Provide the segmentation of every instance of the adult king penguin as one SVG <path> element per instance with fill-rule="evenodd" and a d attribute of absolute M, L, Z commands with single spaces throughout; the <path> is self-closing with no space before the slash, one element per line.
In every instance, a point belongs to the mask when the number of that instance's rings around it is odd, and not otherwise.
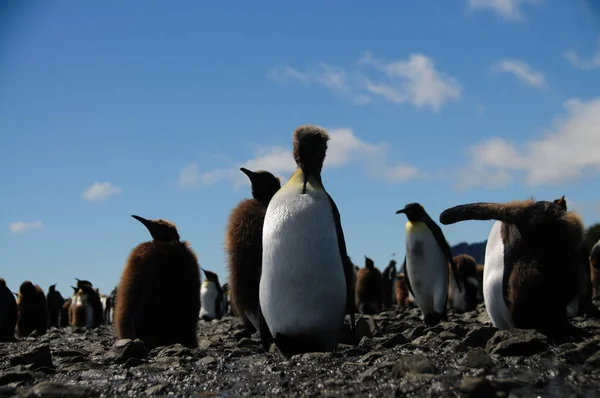
<path fill-rule="evenodd" d="M 293 152 L 298 168 L 286 183 L 271 199 L 265 216 L 263 230 L 262 269 L 259 287 L 259 299 L 261 311 L 261 340 L 266 347 L 268 331 L 278 349 L 286 356 L 308 352 L 333 351 L 343 335 L 345 313 L 350 312 L 352 329 L 354 333 L 354 304 L 353 264 L 348 257 L 339 213 L 336 205 L 323 186 L 321 172 L 326 154 L 329 137 L 324 129 L 310 125 L 298 127 L 293 136 Z"/>
<path fill-rule="evenodd" d="M 440 222 L 446 225 L 467 220 L 496 220 L 490 232 L 486 246 L 484 273 L 484 299 L 486 309 L 495 327 L 502 330 L 511 328 L 534 329 L 553 338 L 587 334 L 569 323 L 566 314 L 566 307 L 579 290 L 579 264 L 584 243 L 584 229 L 582 221 L 576 213 L 566 210 L 565 204 L 546 201 L 536 201 L 532 200 L 503 203 L 473 203 L 451 207 L 440 214 Z"/>
<path fill-rule="evenodd" d="M 404 269 L 406 283 L 416 302 L 423 314 L 424 323 L 429 326 L 435 325 L 441 320 L 446 320 L 446 308 L 448 297 L 449 274 L 448 265 L 450 263 L 455 277 L 456 273 L 456 267 L 448 244 L 440 228 L 427 213 L 422 205 L 418 203 L 409 203 L 402 209 L 397 211 L 396 214 L 404 214 L 409 218 L 405 228 L 406 240 L 406 255 Z M 456 282 L 459 292 L 463 291 L 457 277 Z"/>

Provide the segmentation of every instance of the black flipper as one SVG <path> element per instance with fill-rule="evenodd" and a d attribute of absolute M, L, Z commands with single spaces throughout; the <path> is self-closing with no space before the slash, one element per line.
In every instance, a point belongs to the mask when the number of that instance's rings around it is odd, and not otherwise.
<path fill-rule="evenodd" d="M 223 296 L 222 292 L 219 292 L 215 300 L 215 315 L 216 319 L 221 319 L 223 314 L 222 315 L 222 310 L 221 305 L 222 307 Z"/>
<path fill-rule="evenodd" d="M 407 266 L 406 256 L 405 255 L 403 266 L 403 270 L 405 277 L 405 281 L 410 293 L 415 297 L 415 295 L 412 289 L 410 282 L 408 273 Z"/>
<path fill-rule="evenodd" d="M 259 320 L 259 328 L 261 343 L 263 350 L 268 352 L 274 340 L 263 316 L 262 311 L 259 304 L 258 312 Z"/>
<path fill-rule="evenodd" d="M 457 272 L 456 264 L 453 260 L 453 257 L 451 253 L 451 250 L 446 240 L 440 227 L 428 216 L 423 220 L 432 233 L 438 245 L 442 250 L 451 266 L 453 272 L 457 287 L 459 292 L 463 292 L 462 291 L 461 285 L 458 279 Z"/>
<path fill-rule="evenodd" d="M 350 313 L 351 329 L 354 342 L 356 340 L 355 319 L 355 315 L 354 311 L 355 307 L 354 298 L 354 292 L 355 288 L 354 283 L 354 265 L 348 256 L 343 230 L 341 224 L 341 219 L 339 211 L 334 201 L 328 193 L 326 192 L 332 208 L 338 241 L 338 245 L 343 264 L 346 284 L 347 298 L 346 313 Z"/>

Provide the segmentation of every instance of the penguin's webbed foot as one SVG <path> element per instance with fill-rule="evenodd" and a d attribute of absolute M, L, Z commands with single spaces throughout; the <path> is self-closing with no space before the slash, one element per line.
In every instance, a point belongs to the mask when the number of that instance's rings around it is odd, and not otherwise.
<path fill-rule="evenodd" d="M 440 321 L 444 321 L 447 320 L 447 316 L 445 313 L 439 314 L 441 313 L 430 313 L 425 315 L 424 316 L 424 324 L 429 327 L 431 327 L 437 325 Z"/>

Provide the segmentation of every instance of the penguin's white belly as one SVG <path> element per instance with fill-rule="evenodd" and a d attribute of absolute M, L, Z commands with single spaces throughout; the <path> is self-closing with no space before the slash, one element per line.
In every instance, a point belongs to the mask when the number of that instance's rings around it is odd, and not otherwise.
<path fill-rule="evenodd" d="M 215 303 L 218 293 L 217 289 L 214 283 L 203 283 L 201 287 L 201 306 L 200 317 L 206 316 L 212 319 L 216 318 L 215 309 Z"/>
<path fill-rule="evenodd" d="M 501 232 L 502 222 L 496 221 L 491 230 L 486 246 L 485 263 L 483 279 L 483 291 L 485 306 L 489 316 L 494 326 L 501 330 L 513 328 L 513 322 L 504 299 L 503 288 L 504 266 L 504 245 L 502 239 Z"/>
<path fill-rule="evenodd" d="M 289 336 L 304 334 L 310 334 L 328 343 L 337 340 L 342 329 L 346 303 L 346 284 L 331 205 L 326 192 L 319 190 L 310 190 L 305 194 L 298 194 L 296 190 L 283 188 L 272 199 L 266 213 L 263 228 L 263 243 L 262 270 L 259 289 L 260 306 L 267 325 L 274 337 L 277 333 Z"/>
<path fill-rule="evenodd" d="M 447 301 L 448 285 L 448 260 L 439 246 L 434 236 L 424 223 L 415 223 L 411 226 L 407 226 L 406 243 L 406 256 L 408 276 L 414 296 L 415 301 L 423 313 L 427 314 L 435 312 L 444 314 Z"/>

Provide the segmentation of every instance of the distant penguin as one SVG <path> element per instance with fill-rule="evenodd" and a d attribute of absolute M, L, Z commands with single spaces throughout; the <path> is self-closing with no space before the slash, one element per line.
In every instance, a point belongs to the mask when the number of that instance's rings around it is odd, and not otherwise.
<path fill-rule="evenodd" d="M 375 267 L 373 260 L 365 256 L 365 267 L 360 269 L 357 274 L 356 291 L 356 305 L 359 312 L 363 314 L 372 315 L 380 313 L 382 309 L 382 275 L 379 269 Z"/>
<path fill-rule="evenodd" d="M 0 342 L 6 342 L 14 340 L 15 329 L 17 322 L 18 315 L 17 302 L 12 292 L 8 288 L 4 279 L 0 277 Z"/>
<path fill-rule="evenodd" d="M 108 298 L 106 308 L 104 314 L 104 320 L 106 324 L 113 324 L 114 322 L 114 311 L 116 303 L 117 290 L 116 286 L 111 292 Z"/>
<path fill-rule="evenodd" d="M 397 262 L 392 259 L 384 270 L 382 274 L 382 309 L 387 309 L 392 308 L 395 303 L 396 305 L 395 284 L 397 272 L 396 266 Z"/>
<path fill-rule="evenodd" d="M 64 304 L 65 300 L 59 291 L 56 290 L 56 284 L 52 284 L 54 285 L 50 285 L 47 295 L 48 310 L 50 321 L 50 326 L 53 327 L 59 328 L 61 323 L 60 321 L 62 313 L 62 308 Z"/>
<path fill-rule="evenodd" d="M 405 275 L 404 273 L 398 273 L 396 279 L 395 285 L 395 289 L 396 301 L 399 307 L 409 306 L 409 293 L 408 288 L 406 284 Z"/>
<path fill-rule="evenodd" d="M 222 315 L 223 293 L 217 274 L 202 268 L 205 278 L 201 285 L 201 295 L 200 299 L 201 303 L 200 318 L 203 320 L 208 322 L 214 319 L 221 319 Z"/>
<path fill-rule="evenodd" d="M 82 289 L 85 294 L 87 299 L 91 306 L 93 313 L 93 319 L 92 328 L 96 328 L 104 323 L 104 314 L 103 307 L 98 289 L 94 288 L 91 282 L 86 280 L 82 280 L 75 278 L 77 282 L 77 289 Z"/>
<path fill-rule="evenodd" d="M 280 188 L 280 180 L 268 171 L 252 171 L 242 167 L 240 170 L 247 175 L 251 183 L 252 199 L 246 199 L 242 201 L 232 210 L 227 223 L 225 238 L 229 279 L 231 305 L 250 331 L 259 330 L 259 287 L 262 258 L 262 244 L 263 224 L 268 204 L 273 196 Z"/>
<path fill-rule="evenodd" d="M 486 309 L 494 325 L 501 330 L 512 328 L 534 329 L 552 338 L 586 334 L 581 330 L 571 325 L 566 316 L 566 307 L 579 288 L 578 269 L 581 249 L 584 244 L 584 229 L 582 221 L 576 213 L 567 211 L 561 203 L 531 200 L 502 203 L 471 203 L 447 209 L 440 216 L 440 222 L 446 225 L 467 220 L 496 220 L 487 240 L 484 271 L 484 297 Z"/>
<path fill-rule="evenodd" d="M 61 327 L 66 327 L 70 325 L 70 307 L 72 303 L 72 297 L 68 297 L 65 301 L 61 309 L 60 326 Z"/>
<path fill-rule="evenodd" d="M 89 285 L 85 285 L 85 287 L 79 288 L 72 298 L 72 301 L 69 310 L 69 325 L 75 327 L 84 327 L 90 329 L 95 327 L 94 318 L 94 310 L 91 301 Z"/>
<path fill-rule="evenodd" d="M 17 332 L 20 337 L 26 337 L 36 330 L 38 334 L 43 334 L 47 331 L 49 322 L 48 315 L 48 309 L 46 297 L 42 289 L 38 286 L 29 281 L 24 281 L 21 285 L 19 290 L 17 304 L 18 309 Z"/>
<path fill-rule="evenodd" d="M 320 175 L 325 158 L 329 136 L 325 130 L 315 126 L 301 126 L 294 133 L 293 154 L 298 167 L 288 181 L 271 199 L 264 219 L 262 269 L 259 290 L 259 300 L 266 327 L 261 326 L 261 339 L 264 346 L 269 343 L 266 339 L 268 331 L 273 336 L 275 345 L 286 356 L 308 352 L 333 351 L 338 343 L 343 339 L 345 314 L 350 313 L 352 332 L 354 336 L 354 298 L 353 265 L 348 256 L 339 212 L 335 203 L 325 189 Z"/>
<path fill-rule="evenodd" d="M 454 275 L 450 266 L 449 271 L 451 273 L 448 297 L 448 306 L 456 311 L 461 313 L 475 310 L 478 303 L 477 295 L 480 289 L 480 284 L 477 277 L 477 267 L 475 259 L 471 256 L 466 254 L 461 254 L 454 257 L 454 262 L 456 265 L 456 275 Z M 460 281 L 463 290 L 459 292 L 456 285 L 456 280 Z"/>
<path fill-rule="evenodd" d="M 229 315 L 230 302 L 230 298 L 229 293 L 230 293 L 229 288 L 229 283 L 224 283 L 222 286 L 223 293 L 223 297 L 222 310 L 223 316 L 228 315 Z"/>
<path fill-rule="evenodd" d="M 196 255 L 185 241 L 181 242 L 176 226 L 165 220 L 150 220 L 135 215 L 131 216 L 141 222 L 149 231 L 153 240 L 139 244 L 130 253 L 120 279 L 115 310 L 115 330 L 118 338 L 141 339 L 149 349 L 159 346 L 166 346 L 179 343 L 190 348 L 197 348 L 197 326 L 200 307 L 200 273 Z"/>
<path fill-rule="evenodd" d="M 589 258 L 590 268 L 590 277 L 592 285 L 593 296 L 594 300 L 600 298 L 600 239 L 592 248 L 590 252 Z"/>
<path fill-rule="evenodd" d="M 484 265 L 482 264 L 477 264 L 476 268 L 477 274 L 477 278 L 479 285 L 478 293 L 477 295 L 477 299 L 478 303 L 480 303 L 484 301 L 483 294 L 483 285 Z"/>
<path fill-rule="evenodd" d="M 429 326 L 435 325 L 441 320 L 447 320 L 446 309 L 448 295 L 449 277 L 448 263 L 451 265 L 456 277 L 456 269 L 450 249 L 441 229 L 429 216 L 422 205 L 418 203 L 409 203 L 402 209 L 397 211 L 396 214 L 405 214 L 408 219 L 405 229 L 406 239 L 406 254 L 404 270 L 407 285 L 423 315 L 424 323 Z M 463 291 L 461 286 L 455 277 L 458 290 Z"/>

